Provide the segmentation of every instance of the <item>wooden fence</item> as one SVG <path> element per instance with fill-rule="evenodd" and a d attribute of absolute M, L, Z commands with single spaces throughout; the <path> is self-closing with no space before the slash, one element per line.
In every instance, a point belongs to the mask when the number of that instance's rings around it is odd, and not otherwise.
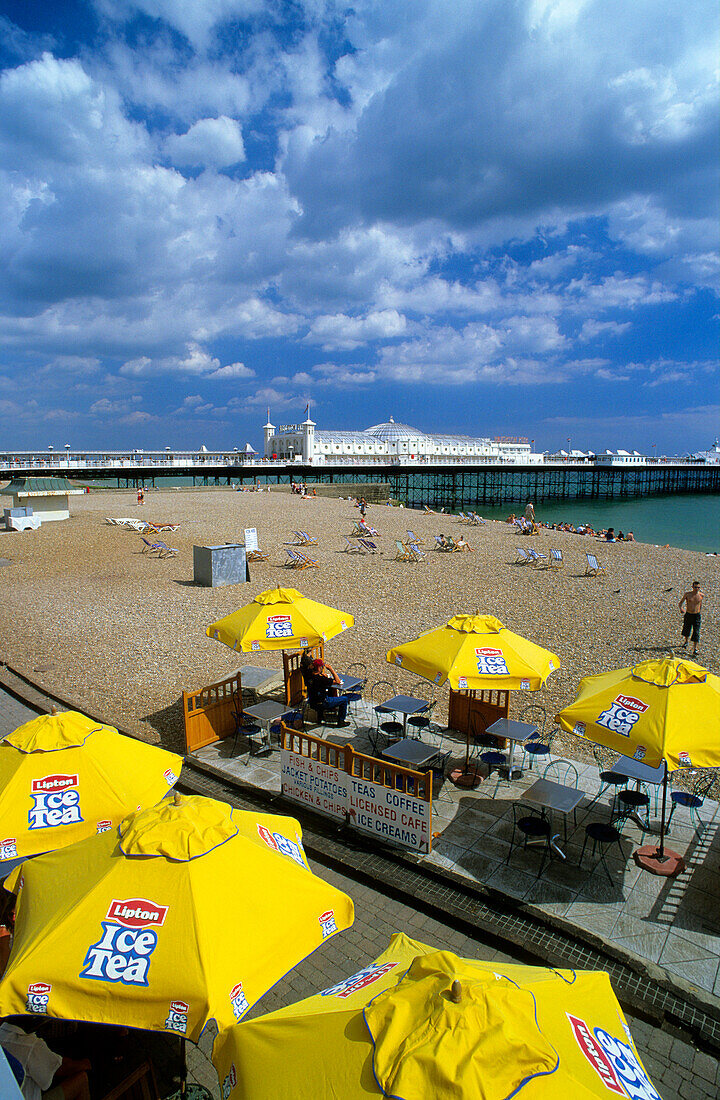
<path fill-rule="evenodd" d="M 236 692 L 241 702 L 241 677 L 238 673 L 227 679 L 204 687 L 194 692 L 183 692 L 183 707 L 186 753 L 192 752 L 206 745 L 235 733 L 234 703 L 233 698 Z"/>

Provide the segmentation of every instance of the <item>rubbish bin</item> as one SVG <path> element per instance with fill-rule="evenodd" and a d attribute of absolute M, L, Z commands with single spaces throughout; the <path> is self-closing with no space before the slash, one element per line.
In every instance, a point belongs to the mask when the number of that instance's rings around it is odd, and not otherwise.
<path fill-rule="evenodd" d="M 222 544 L 215 546 L 193 546 L 194 580 L 196 584 L 208 587 L 215 587 L 250 582 L 250 577 L 245 547 L 239 544 Z"/>

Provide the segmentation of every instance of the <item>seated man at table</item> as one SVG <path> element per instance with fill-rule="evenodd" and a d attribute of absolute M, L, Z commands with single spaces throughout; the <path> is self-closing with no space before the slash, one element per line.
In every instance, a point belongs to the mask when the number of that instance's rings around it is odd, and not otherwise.
<path fill-rule="evenodd" d="M 311 706 L 317 711 L 319 720 L 323 721 L 324 710 L 337 710 L 338 726 L 344 726 L 348 724 L 345 720 L 349 701 L 347 696 L 335 693 L 337 686 L 341 683 L 334 671 L 329 669 L 320 658 L 313 661 L 312 672 L 307 683 L 308 699 Z M 333 675 L 325 674 L 326 667 Z"/>

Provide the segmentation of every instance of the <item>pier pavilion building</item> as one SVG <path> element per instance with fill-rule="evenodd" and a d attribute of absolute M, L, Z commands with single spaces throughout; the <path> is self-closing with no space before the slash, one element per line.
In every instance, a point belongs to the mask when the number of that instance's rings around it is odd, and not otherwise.
<path fill-rule="evenodd" d="M 455 463 L 483 465 L 509 463 L 519 465 L 535 465 L 543 462 L 544 454 L 533 452 L 528 439 L 507 438 L 493 439 L 482 437 L 429 433 L 396 421 L 392 417 L 386 422 L 356 431 L 316 430 L 316 424 L 308 417 L 303 423 L 275 426 L 269 420 L 264 427 L 264 457 L 316 466 L 355 461 L 364 465 L 401 463 L 422 465 L 433 464 L 451 465 Z"/>

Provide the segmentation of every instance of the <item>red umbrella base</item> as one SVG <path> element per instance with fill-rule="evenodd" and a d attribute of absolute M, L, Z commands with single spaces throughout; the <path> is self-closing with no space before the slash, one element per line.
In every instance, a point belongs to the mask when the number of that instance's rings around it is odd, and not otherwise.
<path fill-rule="evenodd" d="M 637 849 L 634 853 L 634 860 L 639 867 L 653 874 L 664 877 L 673 877 L 685 870 L 686 865 L 684 859 L 678 853 L 665 847 L 662 859 L 659 855 L 659 849 L 657 845 L 649 845 Z"/>
<path fill-rule="evenodd" d="M 450 774 L 450 779 L 455 786 L 466 789 L 474 789 L 483 782 L 484 777 L 475 770 L 468 770 L 458 767 L 453 770 Z"/>

